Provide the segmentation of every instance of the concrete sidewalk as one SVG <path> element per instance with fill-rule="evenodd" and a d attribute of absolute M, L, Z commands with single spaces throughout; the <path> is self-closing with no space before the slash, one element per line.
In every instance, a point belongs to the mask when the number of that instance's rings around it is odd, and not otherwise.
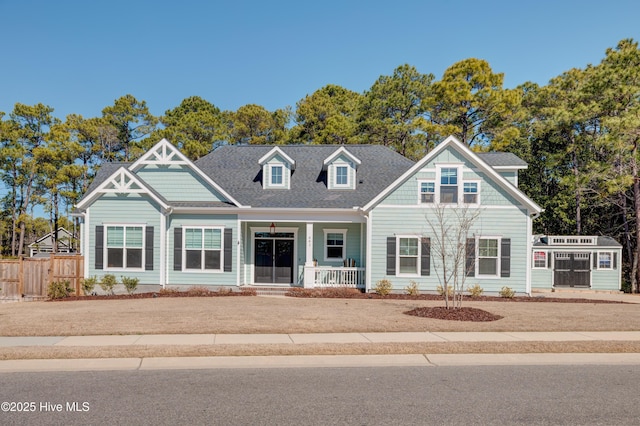
<path fill-rule="evenodd" d="M 250 344 L 284 344 L 297 345 L 321 343 L 343 344 L 348 343 L 404 343 L 461 342 L 530 342 L 534 341 L 545 342 L 576 341 L 640 341 L 640 331 L 611 331 L 517 332 L 399 332 L 377 333 L 328 333 L 306 334 L 214 334 L 110 335 L 78 336 L 0 337 L 0 347 L 25 347 L 42 346 L 75 347 L 124 346 L 162 345 L 184 345 L 188 346 Z"/>
<path fill-rule="evenodd" d="M 640 353 L 573 353 L 569 354 L 533 353 L 530 354 L 417 354 L 395 355 L 327 355 L 279 356 L 241 356 L 195 357 L 109 358 L 81 359 L 59 359 L 49 360 L 43 359 L 9 360 L 0 361 L 0 373 L 103 371 L 130 371 L 250 368 L 258 369 L 271 368 L 331 368 L 376 367 L 446 367 L 457 366 L 546 365 L 640 365 Z"/>

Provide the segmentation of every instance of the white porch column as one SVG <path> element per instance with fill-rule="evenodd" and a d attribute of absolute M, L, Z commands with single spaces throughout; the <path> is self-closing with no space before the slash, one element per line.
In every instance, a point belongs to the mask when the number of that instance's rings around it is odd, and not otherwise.
<path fill-rule="evenodd" d="M 313 259 L 313 223 L 306 222 L 306 253 L 304 273 L 304 280 L 303 284 L 304 288 L 314 288 L 315 274 Z"/>

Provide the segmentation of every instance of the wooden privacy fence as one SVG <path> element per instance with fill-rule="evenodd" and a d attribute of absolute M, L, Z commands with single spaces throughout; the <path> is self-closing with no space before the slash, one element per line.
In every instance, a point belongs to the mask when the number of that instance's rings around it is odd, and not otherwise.
<path fill-rule="evenodd" d="M 48 258 L 24 258 L 8 260 L 0 260 L 0 299 L 7 300 L 29 300 L 46 298 L 49 284 L 58 281 L 69 281 L 76 294 L 81 295 L 81 283 L 83 276 L 83 256 L 79 255 L 68 256 L 52 255 Z"/>

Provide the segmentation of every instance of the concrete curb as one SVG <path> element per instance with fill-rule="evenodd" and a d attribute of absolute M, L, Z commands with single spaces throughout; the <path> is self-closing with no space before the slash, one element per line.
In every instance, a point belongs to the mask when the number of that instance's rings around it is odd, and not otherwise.
<path fill-rule="evenodd" d="M 0 373 L 25 372 L 119 371 L 184 370 L 188 369 L 269 368 L 324 368 L 367 367 L 447 367 L 455 366 L 546 365 L 640 365 L 640 353 L 583 353 L 561 354 L 544 353 L 540 354 L 428 354 L 398 355 L 325 355 L 283 356 L 200 357 L 164 358 L 112 358 L 45 360 L 8 360 L 0 361 Z"/>

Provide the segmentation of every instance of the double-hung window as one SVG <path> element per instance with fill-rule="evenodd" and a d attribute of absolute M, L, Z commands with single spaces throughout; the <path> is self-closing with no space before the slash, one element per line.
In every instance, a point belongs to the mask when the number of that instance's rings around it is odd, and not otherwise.
<path fill-rule="evenodd" d="M 325 260 L 330 261 L 340 261 L 344 259 L 346 254 L 345 252 L 346 242 L 346 230 L 325 230 Z"/>
<path fill-rule="evenodd" d="M 435 182 L 420 182 L 420 203 L 434 203 L 435 199 Z"/>
<path fill-rule="evenodd" d="M 271 185 L 276 186 L 280 186 L 284 184 L 283 179 L 283 166 L 281 165 L 273 165 L 270 167 L 271 175 Z"/>
<path fill-rule="evenodd" d="M 440 184 L 440 203 L 453 204 L 458 204 L 458 168 L 452 168 L 446 167 L 441 169 Z"/>
<path fill-rule="evenodd" d="M 478 204 L 478 182 L 463 182 L 463 200 L 465 204 Z"/>
<path fill-rule="evenodd" d="M 144 239 L 144 226 L 115 225 L 106 226 L 107 268 L 135 269 L 141 269 L 143 265 Z"/>
<path fill-rule="evenodd" d="M 399 237 L 397 245 L 398 246 L 397 259 L 398 264 L 397 269 L 400 274 L 404 274 L 417 275 L 419 272 L 419 237 Z"/>
<path fill-rule="evenodd" d="M 349 182 L 348 181 L 348 167 L 346 166 L 336 166 L 336 180 L 335 184 L 338 186 L 347 186 Z"/>
<path fill-rule="evenodd" d="M 222 228 L 206 228 L 184 227 L 184 250 L 185 254 L 183 257 L 185 263 L 184 270 L 207 271 L 222 271 Z"/>
<path fill-rule="evenodd" d="M 478 253 L 477 257 L 478 263 L 478 276 L 497 276 L 499 271 L 499 240 L 495 238 L 480 238 L 478 241 Z"/>

